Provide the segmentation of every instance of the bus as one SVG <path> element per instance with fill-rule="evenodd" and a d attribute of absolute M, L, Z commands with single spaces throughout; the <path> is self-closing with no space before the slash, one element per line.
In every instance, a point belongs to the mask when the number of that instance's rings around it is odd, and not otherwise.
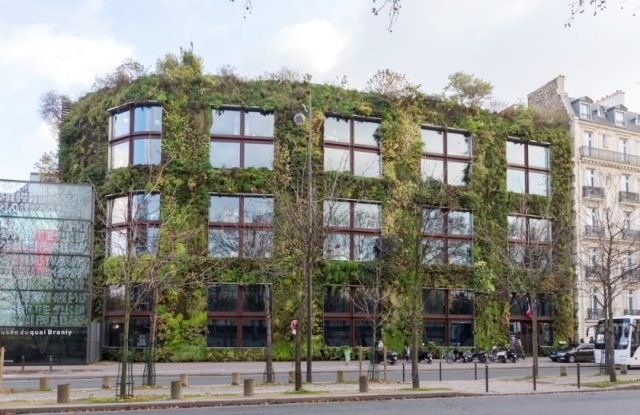
<path fill-rule="evenodd" d="M 625 315 L 613 317 L 614 343 L 614 365 L 640 366 L 640 351 L 638 346 L 640 346 L 640 316 L 634 315 Z M 600 319 L 596 327 L 594 343 L 594 358 L 596 364 L 605 364 L 605 319 Z"/>

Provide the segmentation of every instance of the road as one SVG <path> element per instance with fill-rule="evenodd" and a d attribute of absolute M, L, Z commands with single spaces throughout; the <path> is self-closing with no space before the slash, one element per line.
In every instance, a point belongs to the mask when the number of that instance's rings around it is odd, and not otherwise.
<path fill-rule="evenodd" d="M 613 410 L 617 413 L 637 413 L 638 391 L 608 391 L 601 392 L 564 393 L 536 395 L 498 396 L 459 398 L 438 398 L 388 401 L 330 403 L 310 404 L 292 404 L 280 405 L 182 409 L 174 408 L 166 410 L 145 410 L 148 415 L 168 415 L 172 414 L 195 415 L 208 415 L 212 413 L 228 415 L 298 415 L 302 413 L 309 415 L 323 414 L 342 415 L 360 414 L 375 415 L 401 414 L 406 415 L 459 415 L 463 414 L 484 415 L 529 415 L 552 414 L 609 413 Z M 131 413 L 131 411 L 112 411 L 108 412 L 92 412 L 92 414 L 114 415 Z"/>
<path fill-rule="evenodd" d="M 55 372 L 49 375 L 45 374 L 26 377 L 5 377 L 3 387 L 18 390 L 38 389 L 39 385 L 39 377 L 50 376 L 49 386 L 54 389 L 59 384 L 69 383 L 72 388 L 94 388 L 98 389 L 102 387 L 102 376 L 82 373 L 60 376 L 56 376 Z M 478 364 L 450 365 L 442 364 L 442 373 L 438 362 L 431 365 L 420 365 L 420 381 L 435 381 L 466 380 L 485 379 L 484 365 Z M 531 368 L 519 366 L 513 366 L 507 364 L 488 364 L 488 378 L 511 377 L 522 377 L 531 376 Z M 230 384 L 230 375 L 212 374 L 191 374 L 189 378 L 189 385 L 213 385 Z M 411 383 L 411 374 L 410 365 L 405 365 L 404 372 L 401 364 L 388 368 L 387 377 L 388 381 L 403 382 Z M 319 371 L 314 373 L 313 378 L 314 382 L 336 382 L 336 372 Z M 156 384 L 160 386 L 169 386 L 171 381 L 178 379 L 178 375 L 159 374 L 156 378 Z M 560 364 L 551 366 L 540 367 L 540 376 L 557 376 Z M 358 372 L 355 366 L 345 367 L 344 377 L 348 381 L 358 381 Z M 581 366 L 581 377 L 597 373 L 597 367 L 590 365 Z M 288 373 L 276 373 L 276 383 L 288 383 Z M 261 372 L 251 374 L 242 374 L 243 378 L 253 377 L 259 381 L 263 377 Z M 566 364 L 569 376 L 576 377 L 575 365 Z M 134 381 L 136 385 L 142 384 L 140 374 L 136 373 Z M 383 370 L 381 365 L 380 377 L 383 378 Z M 367 365 L 363 365 L 366 374 Z M 115 386 L 116 379 L 112 379 Z"/>

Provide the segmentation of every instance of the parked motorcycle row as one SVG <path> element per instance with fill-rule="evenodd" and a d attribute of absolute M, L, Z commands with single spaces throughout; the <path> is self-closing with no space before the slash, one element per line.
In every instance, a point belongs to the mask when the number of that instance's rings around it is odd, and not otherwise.
<path fill-rule="evenodd" d="M 441 357 L 449 363 L 454 362 L 468 363 L 472 362 L 487 363 L 504 363 L 509 362 L 516 363 L 519 358 L 524 359 L 524 354 L 511 347 L 504 348 L 494 345 L 490 353 L 486 351 L 472 349 L 468 351 L 460 350 L 457 346 L 453 351 L 447 352 Z M 418 355 L 419 362 L 431 364 L 433 361 L 433 356 L 431 352 L 425 351 L 420 351 Z M 399 360 L 398 353 L 390 349 L 386 354 L 386 360 L 388 365 L 395 365 Z M 410 362 L 410 352 L 408 347 L 405 347 L 402 358 L 405 363 Z M 378 364 L 383 362 L 382 353 L 378 353 Z"/>

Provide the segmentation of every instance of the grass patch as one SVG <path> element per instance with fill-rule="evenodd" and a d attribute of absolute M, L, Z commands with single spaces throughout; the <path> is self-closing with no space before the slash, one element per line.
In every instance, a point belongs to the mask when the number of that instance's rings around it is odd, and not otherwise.
<path fill-rule="evenodd" d="M 105 403 L 132 402 L 144 402 L 158 400 L 164 400 L 169 398 L 169 395 L 164 394 L 162 395 L 153 395 L 145 394 L 143 395 L 138 395 L 133 397 L 122 399 L 115 397 L 92 397 L 75 400 L 74 402 L 81 403 L 94 403 L 98 404 Z"/>
<path fill-rule="evenodd" d="M 640 383 L 640 379 L 628 379 L 624 380 L 619 380 L 615 382 L 612 382 L 608 380 L 606 380 L 594 382 L 583 383 L 584 386 L 599 388 L 605 388 L 620 385 L 632 384 L 636 383 Z"/>

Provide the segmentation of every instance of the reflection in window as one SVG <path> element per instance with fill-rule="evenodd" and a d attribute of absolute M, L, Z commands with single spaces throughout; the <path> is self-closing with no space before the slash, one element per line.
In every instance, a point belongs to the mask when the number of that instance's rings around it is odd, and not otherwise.
<path fill-rule="evenodd" d="M 350 172 L 356 176 L 377 178 L 381 177 L 381 159 L 377 134 L 379 122 L 359 120 L 349 120 L 333 117 L 326 117 L 324 128 L 324 171 Z"/>
<path fill-rule="evenodd" d="M 551 254 L 552 224 L 550 220 L 546 219 L 520 215 L 508 215 L 508 222 L 509 256 L 512 265 L 522 268 L 529 267 L 535 269 L 548 269 L 551 264 Z"/>
<path fill-rule="evenodd" d="M 269 196 L 261 196 L 211 195 L 209 209 L 209 255 L 216 257 L 270 257 L 273 244 L 273 232 L 272 228 L 273 216 L 273 198 Z"/>
<path fill-rule="evenodd" d="M 474 346 L 473 324 L 474 306 L 474 292 L 466 290 L 449 290 L 428 288 L 423 290 L 423 305 L 424 343 L 432 342 L 439 346 Z"/>
<path fill-rule="evenodd" d="M 266 323 L 266 307 L 265 302 L 266 286 L 261 284 L 249 284 L 245 285 L 233 284 L 212 284 L 208 286 L 207 311 L 208 322 L 207 327 L 207 347 L 266 347 L 267 330 Z"/>
<path fill-rule="evenodd" d="M 506 145 L 507 161 L 508 165 L 507 172 L 507 190 L 511 192 L 547 196 L 550 194 L 549 172 L 549 147 L 542 144 L 528 143 L 516 141 L 507 141 Z"/>
<path fill-rule="evenodd" d="M 212 123 L 210 131 L 210 136 L 209 158 L 212 168 L 264 168 L 271 169 L 273 165 L 274 146 L 273 142 L 274 130 L 274 114 L 266 114 L 256 111 L 250 111 L 235 109 L 212 110 Z"/>
<path fill-rule="evenodd" d="M 162 110 L 161 106 L 132 105 L 123 110 L 115 110 L 110 117 L 111 128 L 109 138 L 109 169 L 115 169 L 139 164 L 150 165 L 157 165 L 161 163 Z"/>
<path fill-rule="evenodd" d="M 431 179 L 453 186 L 463 186 L 469 184 L 469 172 L 472 149 L 471 136 L 466 133 L 450 131 L 445 131 L 441 129 L 423 127 L 421 130 L 422 150 L 421 167 L 421 177 L 423 181 Z"/>
<path fill-rule="evenodd" d="M 327 229 L 324 244 L 324 258 L 335 260 L 349 260 L 367 261 L 376 259 L 377 248 L 380 235 L 381 223 L 381 205 L 377 203 L 369 203 L 340 200 L 325 200 L 323 214 L 324 225 Z"/>
<path fill-rule="evenodd" d="M 467 265 L 472 263 L 471 244 L 473 221 L 472 213 L 467 211 L 458 211 L 435 208 L 424 208 L 422 213 L 423 257 L 423 264 L 435 264 L 446 263 L 462 265 Z"/>
<path fill-rule="evenodd" d="M 375 294 L 370 295 L 373 291 L 369 287 L 343 286 L 324 286 L 324 304 L 323 308 L 324 324 L 324 341 L 327 346 L 371 346 L 373 342 L 373 330 L 372 321 L 374 317 L 372 313 L 375 307 Z M 379 313 L 383 310 L 378 309 Z"/>
<path fill-rule="evenodd" d="M 160 195 L 156 193 L 134 193 L 128 196 L 116 197 L 108 201 L 109 221 L 107 225 L 108 244 L 107 256 L 123 256 L 130 250 L 137 255 L 147 254 L 156 255 L 158 246 L 160 213 Z"/>

